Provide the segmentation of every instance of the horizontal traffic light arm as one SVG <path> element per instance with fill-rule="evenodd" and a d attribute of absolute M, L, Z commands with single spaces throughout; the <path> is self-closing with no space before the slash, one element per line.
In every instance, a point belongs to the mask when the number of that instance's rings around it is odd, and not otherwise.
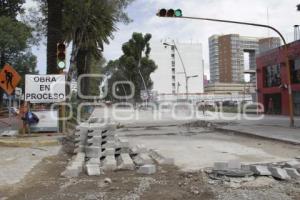
<path fill-rule="evenodd" d="M 282 39 L 284 44 L 286 44 L 286 41 L 282 34 L 275 28 L 271 26 L 262 24 L 253 23 L 237 21 L 230 20 L 226 20 L 210 18 L 193 17 L 183 16 L 179 17 L 173 16 L 174 17 L 164 16 L 165 17 L 172 18 L 189 19 L 201 20 L 210 21 L 226 23 L 238 24 L 251 26 L 262 27 L 271 29 L 277 33 L 281 38 Z M 160 17 L 162 16 L 157 15 Z"/>

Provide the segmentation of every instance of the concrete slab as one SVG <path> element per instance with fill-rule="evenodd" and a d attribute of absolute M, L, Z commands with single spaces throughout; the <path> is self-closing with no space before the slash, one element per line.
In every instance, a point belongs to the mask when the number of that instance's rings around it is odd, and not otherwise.
<path fill-rule="evenodd" d="M 299 148 L 272 141 L 262 141 L 261 139 L 251 138 L 247 138 L 235 135 L 227 135 L 217 132 L 205 132 L 190 136 L 168 136 L 162 135 L 150 136 L 128 137 L 131 145 L 143 144 L 148 148 L 158 150 L 164 156 L 168 158 L 173 158 L 176 166 L 185 171 L 192 171 L 214 166 L 215 161 L 226 162 L 230 160 L 240 160 L 242 163 L 247 165 L 252 164 L 263 164 L 267 163 L 287 161 L 299 154 Z M 277 149 L 273 149 L 275 145 Z"/>
<path fill-rule="evenodd" d="M 272 174 L 273 177 L 283 180 L 288 180 L 292 178 L 290 177 L 285 169 L 274 167 L 270 167 L 268 168 Z"/>
<path fill-rule="evenodd" d="M 99 164 L 86 164 L 86 173 L 90 176 L 97 176 L 101 175 L 101 169 Z"/>
<path fill-rule="evenodd" d="M 224 171 L 227 170 L 228 170 L 228 162 L 215 162 L 214 165 L 213 169 L 215 170 L 219 170 L 223 171 L 224 169 Z"/>
<path fill-rule="evenodd" d="M 134 170 L 135 169 L 135 165 L 134 165 L 133 161 L 129 155 L 130 154 L 123 154 L 125 153 L 121 154 L 116 158 L 117 160 L 118 169 Z"/>
<path fill-rule="evenodd" d="M 158 150 L 150 150 L 149 153 L 150 157 L 156 161 L 158 163 L 164 165 L 174 165 L 174 158 L 167 158 L 160 153 L 159 152 Z"/>
<path fill-rule="evenodd" d="M 250 169 L 255 175 L 266 176 L 271 176 L 272 174 L 270 171 L 267 166 L 257 165 L 250 165 Z"/>
<path fill-rule="evenodd" d="M 4 147 L 0 147 L 0 164 L 1 168 L 0 173 L 0 186 L 8 186 L 17 183 L 23 179 L 31 169 L 46 157 L 51 156 L 57 155 L 62 147 L 60 146 L 54 146 L 52 147 L 41 147 L 42 150 L 38 149 L 30 148 L 24 148 L 20 147 L 18 148 Z"/>
<path fill-rule="evenodd" d="M 300 161 L 296 160 L 293 160 L 286 162 L 286 166 L 290 168 L 293 168 L 300 169 Z"/>
<path fill-rule="evenodd" d="M 136 154 L 147 153 L 148 151 L 148 150 L 144 144 L 137 144 L 137 145 L 130 147 L 130 154 Z"/>
<path fill-rule="evenodd" d="M 138 173 L 143 174 L 148 174 L 146 175 L 154 174 L 156 171 L 156 167 L 157 166 L 153 165 L 149 164 L 151 165 L 146 165 L 140 166 L 138 170 L 137 171 Z"/>
<path fill-rule="evenodd" d="M 241 164 L 239 160 L 229 160 L 228 163 L 228 168 L 231 169 L 241 169 Z"/>
<path fill-rule="evenodd" d="M 153 160 L 151 159 L 149 155 L 142 153 L 143 154 L 139 154 L 135 156 L 132 156 L 132 159 L 135 165 L 140 166 L 148 164 L 153 164 Z"/>
<path fill-rule="evenodd" d="M 112 171 L 117 169 L 117 165 L 116 161 L 115 156 L 106 156 L 104 160 L 102 161 L 101 165 L 104 171 Z"/>
<path fill-rule="evenodd" d="M 294 168 L 284 168 L 284 171 L 285 169 L 287 173 L 291 178 L 298 179 L 300 178 L 300 173 Z"/>

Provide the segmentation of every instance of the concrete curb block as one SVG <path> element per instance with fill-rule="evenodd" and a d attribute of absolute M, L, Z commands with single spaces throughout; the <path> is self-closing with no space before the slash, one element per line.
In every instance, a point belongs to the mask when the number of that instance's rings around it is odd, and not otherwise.
<path fill-rule="evenodd" d="M 146 174 L 148 175 L 156 173 L 156 166 L 154 165 L 144 165 L 140 167 L 137 171 L 137 173 L 142 174 Z"/>
<path fill-rule="evenodd" d="M 268 168 L 267 166 L 257 165 L 250 165 L 250 169 L 255 175 L 266 176 L 272 176 L 272 174 Z"/>
<path fill-rule="evenodd" d="M 152 150 L 152 148 L 149 152 L 150 158 L 151 156 L 153 160 L 154 159 L 157 163 L 165 165 L 174 165 L 175 162 L 173 158 L 167 158 L 160 154 L 157 150 Z"/>
<path fill-rule="evenodd" d="M 270 167 L 268 168 L 272 174 L 273 177 L 283 180 L 290 180 L 291 178 L 288 174 L 286 170 L 281 168 L 275 167 Z"/>

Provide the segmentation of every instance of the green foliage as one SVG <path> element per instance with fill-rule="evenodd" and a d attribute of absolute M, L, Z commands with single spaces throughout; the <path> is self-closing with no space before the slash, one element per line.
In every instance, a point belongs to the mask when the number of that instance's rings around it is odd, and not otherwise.
<path fill-rule="evenodd" d="M 24 8 L 23 10 L 22 6 L 25 2 L 25 0 L 1 0 L 0 3 L 0 16 L 6 16 L 11 18 L 12 19 L 16 19 L 16 16 L 24 12 Z"/>
<path fill-rule="evenodd" d="M 148 90 L 148 91 L 152 89 L 153 83 L 150 77 L 151 73 L 155 71 L 157 67 L 153 60 L 149 59 L 149 55 L 151 51 L 149 42 L 151 38 L 151 34 L 145 34 L 143 37 L 143 33 L 133 33 L 131 39 L 122 46 L 123 55 L 119 59 L 114 61 L 110 61 L 107 65 L 105 69 L 105 73 L 112 75 L 108 82 L 109 87 L 109 91 L 111 91 L 112 85 L 115 81 L 129 81 L 133 83 L 135 87 L 135 92 L 134 101 L 140 101 L 140 91 L 143 90 Z M 128 88 L 121 88 L 120 91 L 125 91 L 122 93 L 132 93 Z M 109 94 L 109 99 L 113 99 L 112 94 Z"/>
<path fill-rule="evenodd" d="M 5 56 L 6 62 L 10 60 L 14 55 L 21 51 L 24 51 L 27 47 L 28 42 L 31 36 L 31 28 L 21 22 L 12 20 L 11 18 L 7 17 L 0 17 L 0 52 L 2 56 Z M 0 58 L 4 60 L 4 57 Z M 4 62 L 3 60 L 0 61 Z"/>
<path fill-rule="evenodd" d="M 34 55 L 30 52 L 26 52 L 19 54 L 15 57 L 11 63 L 11 64 L 17 72 L 21 75 L 22 79 L 20 85 L 17 87 L 21 87 L 23 90 L 24 92 L 25 86 L 25 74 L 36 74 L 40 73 L 36 70 L 37 60 L 36 56 Z"/>
<path fill-rule="evenodd" d="M 21 87 L 24 87 L 24 76 L 26 72 L 24 69 L 31 68 L 32 72 L 36 73 L 35 69 L 36 67 L 36 57 L 29 52 L 28 51 L 30 43 L 31 45 L 33 40 L 32 31 L 34 30 L 28 25 L 24 22 L 18 21 L 16 17 L 24 12 L 22 6 L 25 1 L 23 0 L 7 0 L 3 1 L 1 0 L 0 5 L 0 66 L 1 68 L 7 63 L 11 64 L 22 76 L 22 80 Z M 2 102 L 3 92 L 0 88 L 0 102 Z"/>
<path fill-rule="evenodd" d="M 114 5 L 108 0 L 101 1 L 89 0 L 79 0 L 75 1 L 71 0 L 65 0 L 63 17 L 64 21 L 63 28 L 64 26 L 64 31 L 67 42 L 73 42 L 75 46 L 83 51 L 89 50 L 90 53 L 94 54 L 94 56 L 99 57 L 103 48 L 103 43 L 109 43 L 109 39 L 113 37 L 112 32 L 116 30 L 115 24 L 117 21 L 116 9 Z"/>

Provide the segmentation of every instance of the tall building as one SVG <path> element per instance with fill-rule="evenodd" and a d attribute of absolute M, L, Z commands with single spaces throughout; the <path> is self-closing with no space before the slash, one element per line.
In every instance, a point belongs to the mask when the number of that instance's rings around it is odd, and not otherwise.
<path fill-rule="evenodd" d="M 173 41 L 162 41 L 158 42 L 152 42 L 150 46 L 151 46 L 150 58 L 154 60 L 158 67 L 156 71 L 151 75 L 152 80 L 154 84 L 152 88 L 160 93 L 174 94 L 181 93 L 185 93 L 186 84 L 185 79 L 183 67 L 181 62 L 180 57 L 181 56 L 183 63 L 186 69 L 187 76 L 196 76 L 198 77 L 189 78 L 188 83 L 189 93 L 203 93 L 204 89 L 203 84 L 203 79 L 204 71 L 202 51 L 202 45 L 199 43 L 184 43 Z M 167 46 L 162 43 L 166 42 L 172 46 Z M 177 50 L 172 47 L 175 43 Z"/>
<path fill-rule="evenodd" d="M 209 38 L 209 48 L 210 70 L 210 77 L 212 83 L 220 82 L 225 83 L 239 83 L 244 81 L 244 75 L 245 65 L 244 52 L 248 53 L 249 57 L 249 70 L 256 70 L 256 57 L 260 51 L 266 51 L 273 48 L 280 46 L 280 38 L 261 38 L 253 37 L 241 36 L 237 34 L 229 34 L 227 35 L 214 35 Z M 251 82 L 255 82 L 255 77 L 256 76 L 252 75 Z"/>

